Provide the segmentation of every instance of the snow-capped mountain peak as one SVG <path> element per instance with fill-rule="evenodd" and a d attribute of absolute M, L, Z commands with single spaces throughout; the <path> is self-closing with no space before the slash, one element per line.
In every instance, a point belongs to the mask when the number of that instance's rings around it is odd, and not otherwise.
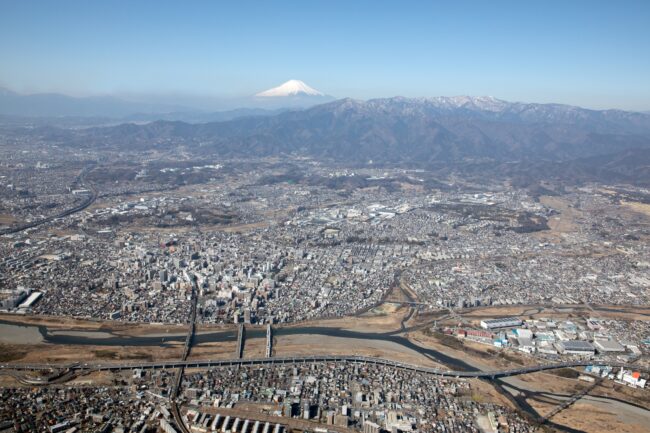
<path fill-rule="evenodd" d="M 298 96 L 324 96 L 324 94 L 306 84 L 302 81 L 292 79 L 279 86 L 256 94 L 257 97 L 275 97 Z"/>
<path fill-rule="evenodd" d="M 459 108 L 474 109 L 497 112 L 502 110 L 509 104 L 506 102 L 490 96 L 480 96 L 476 97 L 468 96 L 454 96 L 452 97 L 437 97 L 428 99 L 432 102 L 442 108 L 450 108 L 455 109 Z"/>

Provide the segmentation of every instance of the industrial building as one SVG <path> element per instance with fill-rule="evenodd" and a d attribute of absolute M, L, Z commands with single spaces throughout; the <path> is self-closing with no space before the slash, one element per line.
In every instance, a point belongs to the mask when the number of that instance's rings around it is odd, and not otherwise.
<path fill-rule="evenodd" d="M 481 327 L 485 329 L 495 329 L 502 328 L 517 327 L 523 324 L 522 320 L 515 317 L 508 317 L 506 318 L 502 318 L 490 319 L 482 320 L 480 323 Z"/>
<path fill-rule="evenodd" d="M 18 307 L 22 309 L 30 308 L 33 304 L 41 298 L 43 294 L 42 292 L 32 292 L 27 299 L 22 302 Z"/>
<path fill-rule="evenodd" d="M 615 340 L 612 339 L 608 340 L 595 340 L 594 343 L 595 348 L 597 349 L 599 353 L 625 352 L 625 347 L 620 344 Z"/>
<path fill-rule="evenodd" d="M 571 354 L 585 356 L 592 356 L 595 354 L 595 350 L 594 346 L 590 343 L 586 341 L 576 340 L 559 341 L 556 346 L 558 350 L 561 354 Z"/>

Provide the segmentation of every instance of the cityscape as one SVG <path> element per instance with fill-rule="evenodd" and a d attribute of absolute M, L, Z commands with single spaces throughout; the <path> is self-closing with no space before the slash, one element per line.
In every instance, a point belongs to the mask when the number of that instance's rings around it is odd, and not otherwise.
<path fill-rule="evenodd" d="M 33 1 L 0 3 L 0 101 L 0 433 L 552 433 L 650 433 L 650 93 L 650 70 L 638 54 L 650 41 L 648 5 L 630 0 L 626 5 L 526 4 L 409 5 L 278 2 L 274 5 L 197 2 L 192 6 L 63 2 L 58 6 Z M 461 28 L 468 40 L 449 37 Z"/>

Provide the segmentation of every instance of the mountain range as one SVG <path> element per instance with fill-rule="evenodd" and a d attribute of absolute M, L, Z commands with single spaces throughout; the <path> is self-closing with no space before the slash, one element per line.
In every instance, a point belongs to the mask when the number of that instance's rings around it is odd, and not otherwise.
<path fill-rule="evenodd" d="M 182 146 L 200 155 L 213 155 L 218 157 L 277 156 L 288 155 L 309 157 L 355 164 L 426 164 L 499 162 L 558 163 L 592 158 L 595 163 L 608 164 L 617 160 L 617 173 L 625 174 L 625 166 L 642 164 L 634 169 L 639 173 L 647 173 L 647 167 L 640 162 L 647 161 L 650 154 L 650 115 L 616 110 L 591 110 L 568 105 L 507 102 L 493 97 L 462 97 L 413 98 L 398 97 L 365 101 L 342 99 L 301 110 L 286 111 L 275 115 L 238 117 L 228 121 L 193 124 L 176 121 L 158 121 L 145 124 L 128 124 L 72 130 L 49 128 L 37 128 L 30 132 L 46 139 L 78 146 L 110 146 L 126 149 L 168 148 Z"/>
<path fill-rule="evenodd" d="M 616 110 L 595 111 L 566 105 L 512 103 L 489 97 L 415 98 L 397 97 L 364 101 L 344 99 L 302 110 L 284 112 L 276 115 L 243 117 L 224 122 L 214 122 L 192 125 L 181 122 L 155 122 L 144 125 L 123 125 L 107 128 L 95 128 L 78 132 L 85 139 L 95 139 L 115 143 L 122 142 L 130 145 L 149 146 L 159 138 L 172 139 L 176 142 L 210 149 L 223 154 L 243 153 L 261 155 L 283 153 L 295 153 L 313 156 L 352 159 L 362 161 L 373 159 L 392 161 L 413 160 L 448 160 L 483 157 L 502 159 L 517 159 L 532 157 L 554 160 L 608 153 L 625 148 L 650 146 L 650 115 Z"/>

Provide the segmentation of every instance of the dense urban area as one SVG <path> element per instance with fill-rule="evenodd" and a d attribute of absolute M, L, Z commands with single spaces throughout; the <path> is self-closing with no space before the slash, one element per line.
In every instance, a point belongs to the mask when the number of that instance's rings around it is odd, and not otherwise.
<path fill-rule="evenodd" d="M 0 404 L 0 432 L 339 432 L 492 432 L 579 431 L 581 405 L 602 405 L 608 395 L 616 401 L 615 411 L 636 416 L 622 432 L 645 431 L 650 399 L 646 386 L 650 364 L 650 190 L 638 186 L 592 182 L 569 184 L 551 179 L 533 183 L 441 170 L 367 164 L 349 165 L 308 158 L 197 158 L 181 146 L 171 151 L 68 147 L 11 132 L 0 136 Z M 605 416 L 602 428 L 620 426 Z"/>

